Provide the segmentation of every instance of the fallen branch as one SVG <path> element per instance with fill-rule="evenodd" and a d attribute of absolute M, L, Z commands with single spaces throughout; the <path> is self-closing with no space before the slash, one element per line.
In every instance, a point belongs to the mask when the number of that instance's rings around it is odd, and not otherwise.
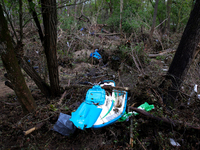
<path fill-rule="evenodd" d="M 162 56 L 169 53 L 173 53 L 177 50 L 170 49 L 168 49 L 163 52 L 156 54 L 149 54 L 148 57 L 151 58 L 156 58 L 158 56 Z"/>
<path fill-rule="evenodd" d="M 157 117 L 143 110 L 133 107 L 130 107 L 128 108 L 134 111 L 150 118 L 156 120 L 166 123 L 170 125 L 174 125 L 172 126 L 177 127 L 179 125 L 180 125 L 186 128 L 192 128 L 190 129 L 200 130 L 200 126 L 198 127 L 193 126 L 190 124 L 186 122 L 174 120 L 167 118 L 162 117 L 161 119 L 161 117 Z"/>
<path fill-rule="evenodd" d="M 67 92 L 66 90 L 61 97 L 58 103 L 58 105 L 62 105 L 61 104 Z M 68 88 L 70 84 L 70 78 L 68 82 Z"/>
<path fill-rule="evenodd" d="M 10 105 L 14 106 L 19 105 L 21 104 L 18 102 L 10 103 L 2 101 L 4 104 Z"/>
<path fill-rule="evenodd" d="M 107 36 L 117 35 L 121 35 L 121 33 L 94 33 L 94 35 L 98 35 Z"/>
<path fill-rule="evenodd" d="M 23 132 L 25 136 L 31 133 L 36 130 L 40 129 L 45 123 L 46 122 L 43 122 L 36 125 L 36 126 L 26 131 L 23 131 Z"/>

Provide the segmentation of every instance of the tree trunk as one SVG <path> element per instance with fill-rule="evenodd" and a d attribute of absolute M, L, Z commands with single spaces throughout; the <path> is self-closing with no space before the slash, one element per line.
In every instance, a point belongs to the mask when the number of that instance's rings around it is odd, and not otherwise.
<path fill-rule="evenodd" d="M 1 21 L 0 28 L 0 52 L 1 58 L 6 69 L 11 82 L 13 86 L 15 92 L 21 105 L 23 110 L 25 113 L 29 112 L 33 112 L 36 108 L 36 104 L 31 94 L 31 93 L 26 84 L 22 73 L 17 60 L 12 43 L 6 20 L 3 13 L 2 7 L 0 4 L 0 23 Z"/>
<path fill-rule="evenodd" d="M 19 0 L 19 16 L 20 30 L 20 42 L 23 43 L 22 41 L 23 39 L 23 30 L 22 23 L 23 25 L 23 21 L 22 17 L 23 19 L 22 5 L 23 5 L 22 0 Z"/>
<path fill-rule="evenodd" d="M 20 58 L 18 59 L 21 67 L 33 80 L 37 86 L 45 96 L 49 97 L 51 95 L 50 90 L 50 86 L 46 83 L 42 79 L 35 70 L 24 57 L 22 58 Z"/>
<path fill-rule="evenodd" d="M 153 34 L 156 22 L 157 12 L 158 4 L 159 0 L 156 0 L 155 7 L 154 8 L 154 12 L 152 25 L 150 33 L 150 42 L 153 43 L 153 42 L 152 39 L 153 41 L 152 37 L 153 39 Z"/>
<path fill-rule="evenodd" d="M 45 49 L 45 53 L 46 55 L 48 68 L 50 81 L 51 89 L 51 94 L 54 98 L 55 97 L 60 95 L 59 82 L 58 68 L 57 57 L 56 45 L 57 39 L 57 13 L 56 4 L 56 0 L 41 0 L 42 8 L 42 12 L 43 20 L 45 35 L 44 43 Z"/>
<path fill-rule="evenodd" d="M 30 4 L 33 4 L 32 0 L 28 0 L 29 4 L 30 9 L 29 7 L 29 9 L 32 14 L 33 18 L 38 29 L 39 36 L 42 44 L 44 48 L 44 38 L 42 30 L 40 24 L 39 20 L 37 16 L 37 14 L 34 7 L 31 6 L 34 6 Z"/>
<path fill-rule="evenodd" d="M 43 94 L 48 97 L 51 95 L 50 88 L 50 86 L 46 83 L 41 78 L 32 66 L 23 58 L 20 59 L 20 64 L 21 66 L 24 70 L 34 81 Z M 33 3 L 32 0 L 28 0 L 29 4 L 29 9 L 32 14 L 33 18 L 38 29 L 38 33 L 42 44 L 43 48 L 45 48 L 44 43 L 44 37 L 41 26 L 34 7 L 31 6 L 33 6 L 32 3 Z"/>
<path fill-rule="evenodd" d="M 182 83 L 186 75 L 194 57 L 197 46 L 200 40 L 200 1 L 196 1 L 194 8 L 191 13 L 187 24 L 176 52 L 167 74 L 166 78 L 162 84 L 159 86 L 164 90 L 162 91 L 167 90 L 168 92 L 167 96 L 164 97 L 164 101 L 167 106 L 171 106 L 174 107 L 174 102 L 179 90 Z"/>
<path fill-rule="evenodd" d="M 123 4 L 123 0 L 120 0 L 120 32 L 122 36 L 122 18 Z"/>
<path fill-rule="evenodd" d="M 167 3 L 167 19 L 168 17 L 167 24 L 167 31 L 169 34 L 170 30 L 170 16 L 171 10 L 172 0 L 168 0 Z"/>

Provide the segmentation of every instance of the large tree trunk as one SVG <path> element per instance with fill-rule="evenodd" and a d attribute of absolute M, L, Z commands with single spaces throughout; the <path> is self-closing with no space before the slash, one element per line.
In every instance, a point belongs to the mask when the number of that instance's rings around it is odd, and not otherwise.
<path fill-rule="evenodd" d="M 22 73 L 17 60 L 12 43 L 6 20 L 3 14 L 2 6 L 0 5 L 0 48 L 0 52 L 1 58 L 6 69 L 10 80 L 13 86 L 15 92 L 22 107 L 24 112 L 33 112 L 36 108 L 36 104 L 31 94 L 31 93 L 26 84 Z"/>
<path fill-rule="evenodd" d="M 168 92 L 167 96 L 164 97 L 164 102 L 169 106 L 174 106 L 174 102 L 181 85 L 186 75 L 194 57 L 197 46 L 200 40 L 200 1 L 196 1 L 194 8 L 191 13 L 187 24 L 176 52 L 173 60 L 168 71 L 168 75 L 167 75 L 165 80 L 160 86 L 163 90 L 163 92 L 165 88 Z"/>
<path fill-rule="evenodd" d="M 57 58 L 56 44 L 57 40 L 57 13 L 56 4 L 56 0 L 41 0 L 42 8 L 43 21 L 45 33 L 44 45 L 45 47 L 45 52 L 47 60 L 48 67 L 49 73 L 50 82 L 51 88 L 51 93 L 54 98 L 60 94 L 59 83 L 58 67 Z"/>

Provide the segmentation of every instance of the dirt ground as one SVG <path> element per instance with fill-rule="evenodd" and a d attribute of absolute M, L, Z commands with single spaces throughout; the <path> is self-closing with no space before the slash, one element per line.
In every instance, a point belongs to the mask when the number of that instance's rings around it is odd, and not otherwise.
<path fill-rule="evenodd" d="M 134 61 L 130 51 L 120 52 L 122 51 L 100 51 L 105 61 L 103 65 L 94 62 L 86 56 L 92 52 L 87 50 L 87 44 L 84 48 L 85 43 L 67 36 L 67 34 L 62 36 L 58 42 L 58 56 L 60 84 L 62 88 L 62 94 L 66 86 L 76 84 L 86 81 L 94 83 L 104 80 L 114 80 L 117 86 L 129 87 L 127 106 L 132 106 L 137 107 L 146 102 L 155 106 L 155 109 L 150 112 L 153 116 L 167 119 L 170 124 L 154 118 L 154 119 L 143 115 L 139 115 L 132 117 L 132 128 L 130 119 L 124 122 L 117 122 L 113 124 L 97 130 L 91 129 L 81 130 L 77 129 L 73 134 L 68 137 L 51 130 L 56 121 L 60 112 L 71 115 L 71 112 L 75 111 L 84 100 L 88 88 L 73 88 L 67 89 L 61 105 L 57 104 L 61 97 L 58 97 L 54 99 L 46 98 L 35 85 L 30 78 L 23 72 L 28 86 L 37 104 L 37 110 L 33 113 L 27 114 L 23 114 L 22 110 L 13 91 L 5 86 L 4 82 L 7 80 L 4 76 L 5 71 L 0 62 L 0 150 L 16 150 L 20 149 L 37 150 L 64 150 L 68 149 L 73 150 L 79 149 L 84 150 L 96 149 L 100 150 L 107 149 L 119 150 L 130 149 L 146 149 L 150 150 L 165 149 L 200 149 L 199 119 L 200 117 L 200 101 L 196 96 L 192 97 L 193 101 L 192 105 L 187 106 L 187 102 L 193 87 L 194 83 L 200 84 L 198 77 L 200 70 L 197 66 L 193 66 L 189 72 L 182 91 L 180 91 L 180 95 L 177 100 L 175 109 L 169 112 L 162 107 L 158 93 L 158 86 L 164 78 L 166 70 L 169 66 L 165 64 L 163 57 L 155 59 L 148 59 L 144 53 L 142 45 L 140 51 L 134 56 L 138 56 L 135 60 L 141 60 L 139 64 L 141 68 L 137 68 Z M 34 45 L 30 36 L 26 38 L 26 45 L 24 49 L 28 49 L 25 53 L 36 70 L 40 74 L 44 75 L 44 70 L 42 54 L 41 45 Z M 44 123 L 41 128 L 27 135 L 23 133 L 41 123 Z M 119 41 L 110 41 L 106 40 L 101 43 L 109 42 L 109 49 L 116 48 L 112 43 L 119 43 Z M 67 48 L 66 38 L 71 39 L 71 48 Z M 143 71 L 145 72 L 145 77 L 140 73 Z M 175 146 L 169 141 L 174 140 Z M 146 49 L 145 53 L 151 51 Z M 105 44 L 103 50 L 108 45 Z M 75 52 L 76 56 L 71 54 Z M 98 42 L 98 38 L 95 40 Z"/>
<path fill-rule="evenodd" d="M 87 89 L 69 89 L 60 107 L 56 105 L 60 98 L 54 99 L 53 100 L 45 98 L 35 86 L 28 83 L 29 87 L 31 85 L 33 90 L 31 91 L 38 106 L 36 112 L 30 114 L 24 115 L 15 95 L 13 91 L 5 86 L 4 83 L 6 79 L 3 77 L 3 73 L 1 73 L 0 80 L 1 89 L 0 104 L 0 114 L 1 112 L 0 121 L 0 141 L 1 149 L 39 149 L 52 150 L 57 149 L 61 150 L 70 149 L 134 149 L 189 149 L 191 148 L 198 149 L 200 144 L 199 141 L 200 137 L 195 130 L 188 129 L 180 127 L 176 128 L 161 122 L 143 117 L 140 115 L 133 117 L 133 125 L 132 129 L 133 133 L 133 145 L 130 144 L 130 120 L 121 123 L 119 122 L 113 124 L 97 130 L 91 129 L 87 129 L 83 131 L 78 129 L 70 136 L 68 137 L 51 130 L 60 112 L 70 115 L 72 111 L 76 110 L 80 104 L 84 99 Z M 138 91 L 136 96 L 134 92 L 129 93 L 127 106 L 130 106 L 135 103 L 138 103 L 134 106 L 138 106 L 146 101 L 152 104 L 154 104 L 156 109 L 152 111 L 153 114 L 159 116 L 164 113 L 161 107 L 155 105 L 160 105 L 156 102 L 154 102 L 149 97 L 145 91 Z M 80 81 L 85 80 L 81 77 L 83 72 L 88 73 L 80 64 L 74 68 L 75 70 L 79 68 L 79 76 L 75 79 L 73 75 L 69 76 L 68 73 L 68 79 L 64 80 L 64 75 L 61 79 L 63 86 L 68 84 L 68 80 L 74 81 L 78 80 Z M 182 112 L 178 115 L 178 110 L 174 119 L 183 119 L 193 121 L 194 124 L 200 122 L 194 113 L 192 118 L 188 119 L 188 110 L 181 110 Z M 42 122 L 45 124 L 39 129 L 25 136 L 23 132 Z M 130 77 L 127 81 L 127 75 L 122 75 L 121 80 L 114 78 L 119 81 L 116 83 L 120 85 L 123 81 L 124 86 L 129 85 Z M 177 142 L 182 146 L 173 146 L 170 143 L 170 138 Z M 66 74 L 71 70 L 60 68 L 61 72 Z M 97 71 L 96 68 L 90 68 L 90 70 Z M 194 111 L 198 114 L 196 107 Z M 96 77 L 93 81 L 97 81 Z M 147 80 L 144 84 L 148 84 Z M 86 67 L 92 67 L 90 65 Z M 188 148 L 184 148 L 185 145 Z"/>

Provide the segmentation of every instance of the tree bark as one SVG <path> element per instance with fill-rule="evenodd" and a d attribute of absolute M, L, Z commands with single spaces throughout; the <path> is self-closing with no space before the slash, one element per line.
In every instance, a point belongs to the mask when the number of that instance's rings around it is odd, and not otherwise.
<path fill-rule="evenodd" d="M 171 10 L 172 0 L 168 0 L 167 3 L 167 19 L 168 17 L 167 24 L 167 31 L 169 34 L 170 30 L 170 16 Z"/>
<path fill-rule="evenodd" d="M 50 90 L 50 86 L 43 80 L 42 79 L 35 70 L 23 56 L 22 58 L 18 58 L 20 66 L 21 66 L 21 69 L 22 67 L 24 71 L 30 76 L 41 91 L 45 96 L 49 97 L 51 95 Z"/>
<path fill-rule="evenodd" d="M 122 36 L 122 18 L 123 4 L 123 0 L 120 0 L 120 32 Z"/>
<path fill-rule="evenodd" d="M 23 16 L 22 7 L 23 5 L 22 0 L 19 0 L 19 16 L 20 30 L 20 42 L 23 43 L 22 41 L 23 39 L 23 28 L 22 23 L 23 25 L 23 18 L 22 20 Z"/>
<path fill-rule="evenodd" d="M 11 82 L 13 86 L 15 92 L 21 105 L 23 110 L 25 113 L 29 112 L 33 112 L 36 108 L 36 104 L 31 94 L 31 93 L 26 84 L 23 75 L 19 66 L 18 63 L 14 50 L 12 43 L 12 42 L 8 28 L 8 26 L 5 18 L 3 12 L 1 4 L 0 7 L 0 48 L 0 52 L 1 58 L 6 69 Z"/>
<path fill-rule="evenodd" d="M 159 0 L 156 0 L 155 7 L 154 8 L 154 12 L 152 25 L 150 33 L 150 42 L 153 43 L 152 41 L 153 35 L 154 30 L 156 22 L 157 12 L 158 4 Z"/>
<path fill-rule="evenodd" d="M 191 13 L 187 24 L 185 29 L 178 47 L 172 62 L 169 69 L 166 77 L 164 81 L 160 86 L 162 88 L 163 92 L 167 89 L 167 95 L 164 96 L 164 103 L 168 106 L 174 107 L 174 102 L 183 81 L 184 80 L 190 66 L 195 55 L 196 50 L 199 42 L 200 42 L 200 1 L 196 1 L 194 8 Z"/>
<path fill-rule="evenodd" d="M 42 12 L 44 28 L 45 34 L 44 45 L 48 68 L 50 81 L 51 89 L 51 93 L 52 97 L 55 97 L 60 95 L 59 82 L 58 68 L 57 57 L 56 45 L 57 39 L 57 13 L 56 4 L 56 0 L 41 0 L 42 8 Z"/>
<path fill-rule="evenodd" d="M 44 48 L 44 37 L 40 24 L 39 20 L 37 16 L 37 14 L 35 10 L 36 9 L 31 7 L 31 3 L 33 3 L 32 0 L 28 0 L 29 4 L 30 9 L 29 7 L 29 9 L 32 14 L 33 18 L 38 29 L 39 36 L 42 44 Z"/>

